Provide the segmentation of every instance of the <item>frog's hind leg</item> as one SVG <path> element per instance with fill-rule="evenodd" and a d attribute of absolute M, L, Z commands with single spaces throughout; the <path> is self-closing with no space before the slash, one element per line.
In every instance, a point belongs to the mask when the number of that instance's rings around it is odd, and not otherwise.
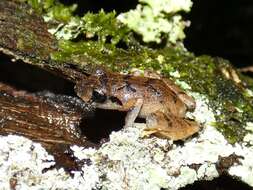
<path fill-rule="evenodd" d="M 142 107 L 143 103 L 143 99 L 138 99 L 134 100 L 136 102 L 134 102 L 132 107 L 128 112 L 125 119 L 125 126 L 124 126 L 125 128 L 131 126 L 133 126 L 133 124 L 135 120 L 138 116 Z"/>
<path fill-rule="evenodd" d="M 161 112 L 158 112 L 151 114 L 146 118 L 146 122 L 148 127 L 144 130 L 143 135 L 144 136 L 149 136 L 153 134 L 156 136 L 168 139 L 175 140 L 183 140 L 199 131 L 200 127 L 197 123 L 184 118 L 176 117 L 172 115 L 167 116 Z"/>

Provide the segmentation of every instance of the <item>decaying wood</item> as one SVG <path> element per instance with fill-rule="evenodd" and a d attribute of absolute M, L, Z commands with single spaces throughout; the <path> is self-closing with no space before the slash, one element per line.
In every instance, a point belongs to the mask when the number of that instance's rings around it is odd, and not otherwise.
<path fill-rule="evenodd" d="M 59 101 L 59 95 L 57 96 L 48 92 L 49 96 L 36 96 L 33 94 L 26 93 L 25 91 L 18 91 L 13 88 L 2 83 L 0 83 L 0 112 L 1 124 L 0 133 L 8 133 L 21 134 L 37 141 L 48 143 L 81 144 L 80 140 L 81 136 L 79 126 L 83 117 L 85 113 L 85 109 L 81 106 L 77 104 L 73 104 L 69 103 L 69 105 L 65 105 L 66 98 Z"/>
<path fill-rule="evenodd" d="M 64 154 L 69 145 L 76 145 L 89 146 L 91 145 L 82 134 L 79 127 L 83 118 L 89 114 L 90 107 L 77 100 L 72 97 L 57 95 L 47 92 L 43 92 L 39 94 L 33 94 L 23 91 L 19 91 L 14 88 L 0 82 L 0 135 L 15 134 L 24 136 L 36 142 L 40 142 L 49 152 L 53 154 L 60 165 L 70 169 L 76 168 L 75 163 L 70 157 Z"/>
<path fill-rule="evenodd" d="M 56 41 L 52 37 L 47 31 L 47 27 L 41 18 L 32 12 L 28 13 L 30 9 L 26 4 L 13 1 L 8 1 L 4 0 L 0 2 L 0 41 L 2 48 L 8 50 L 14 54 L 26 59 L 37 61 L 42 60 L 37 63 L 42 63 L 42 61 L 49 61 L 49 53 L 56 49 Z"/>

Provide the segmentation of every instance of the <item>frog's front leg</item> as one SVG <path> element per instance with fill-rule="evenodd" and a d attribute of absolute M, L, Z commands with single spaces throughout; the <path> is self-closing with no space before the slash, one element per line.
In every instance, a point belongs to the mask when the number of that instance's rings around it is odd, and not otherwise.
<path fill-rule="evenodd" d="M 132 105 L 127 113 L 125 120 L 125 126 L 123 127 L 128 127 L 133 126 L 133 124 L 135 120 L 138 116 L 142 107 L 143 103 L 143 99 L 132 99 L 134 100 L 129 100 L 131 101 L 127 104 L 132 104 Z"/>
<path fill-rule="evenodd" d="M 153 113 L 146 117 L 146 122 L 148 127 L 144 130 L 143 136 L 149 136 L 152 134 L 156 135 L 156 136 L 168 139 L 175 140 L 182 140 L 193 135 L 194 134 L 199 131 L 200 127 L 199 126 L 196 122 L 188 120 L 188 119 L 178 117 L 171 115 L 166 115 L 163 113 L 158 111 L 158 112 Z"/>

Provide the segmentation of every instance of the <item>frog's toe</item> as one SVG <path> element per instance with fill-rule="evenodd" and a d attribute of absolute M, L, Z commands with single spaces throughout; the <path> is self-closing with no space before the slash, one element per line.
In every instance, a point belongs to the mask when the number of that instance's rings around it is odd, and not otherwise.
<path fill-rule="evenodd" d="M 156 137 L 168 139 L 173 140 L 177 140 L 179 139 L 175 136 L 173 131 L 168 130 L 157 127 L 153 127 L 155 128 L 148 128 L 144 129 L 144 131 L 142 133 L 142 137 L 148 137 L 152 135 L 156 136 Z"/>
<path fill-rule="evenodd" d="M 158 133 L 159 130 L 156 128 L 146 128 L 146 130 L 145 128 L 141 134 L 142 139 L 143 138 L 146 137 L 150 137 L 152 135 L 156 135 L 154 134 Z"/>

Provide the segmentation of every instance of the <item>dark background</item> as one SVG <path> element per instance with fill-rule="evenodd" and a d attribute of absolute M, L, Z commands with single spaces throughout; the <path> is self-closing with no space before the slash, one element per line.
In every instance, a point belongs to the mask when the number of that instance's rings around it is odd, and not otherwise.
<path fill-rule="evenodd" d="M 186 36 L 185 45 L 189 51 L 195 52 L 197 55 L 206 54 L 214 56 L 219 56 L 228 59 L 237 67 L 243 67 L 249 65 L 253 65 L 253 1 L 251 0 L 194 0 L 194 2 L 191 13 L 186 16 L 191 21 L 192 25 L 186 31 Z"/>

